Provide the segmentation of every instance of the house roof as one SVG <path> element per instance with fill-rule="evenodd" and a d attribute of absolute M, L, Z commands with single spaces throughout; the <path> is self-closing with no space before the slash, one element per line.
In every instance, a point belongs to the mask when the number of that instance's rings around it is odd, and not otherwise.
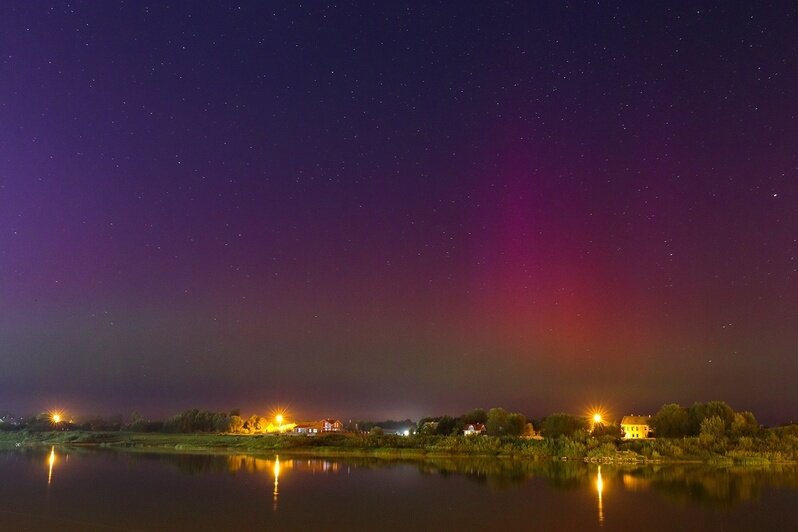
<path fill-rule="evenodd" d="M 324 419 L 320 421 L 308 421 L 298 422 L 295 427 L 295 429 L 316 428 L 323 429 L 324 424 L 328 423 L 333 425 L 337 423 L 341 423 L 340 420 L 330 419 Z"/>
<path fill-rule="evenodd" d="M 651 416 L 637 415 L 627 415 L 622 418 L 621 425 L 649 425 L 651 421 Z"/>
<path fill-rule="evenodd" d="M 323 422 L 321 421 L 312 421 L 310 422 L 300 422 L 295 425 L 295 429 L 320 428 L 319 429 L 323 428 Z"/>

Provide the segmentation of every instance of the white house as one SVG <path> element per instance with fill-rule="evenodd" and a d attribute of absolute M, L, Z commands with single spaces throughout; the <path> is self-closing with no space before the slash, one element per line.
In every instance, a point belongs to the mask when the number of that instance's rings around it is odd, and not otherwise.
<path fill-rule="evenodd" d="M 622 417 L 621 426 L 623 434 L 623 439 L 642 439 L 652 437 L 653 430 L 650 425 L 651 420 L 651 416 L 631 415 Z"/>

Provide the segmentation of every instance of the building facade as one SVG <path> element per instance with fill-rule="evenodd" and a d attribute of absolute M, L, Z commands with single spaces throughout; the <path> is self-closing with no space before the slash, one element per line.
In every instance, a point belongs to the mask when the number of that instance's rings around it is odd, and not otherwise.
<path fill-rule="evenodd" d="M 339 432 L 343 431 L 343 424 L 340 420 L 330 419 L 324 419 L 322 422 L 322 432 Z"/>
<path fill-rule="evenodd" d="M 486 428 L 484 424 L 478 423 L 472 423 L 470 424 L 466 424 L 463 432 L 465 436 L 479 435 L 486 433 Z"/>
<path fill-rule="evenodd" d="M 623 439 L 642 439 L 654 437 L 653 436 L 651 425 L 651 416 L 631 415 L 623 416 L 621 423 L 621 429 L 623 433 Z"/>
<path fill-rule="evenodd" d="M 321 433 L 332 432 L 343 432 L 343 424 L 340 420 L 332 419 L 323 419 L 325 420 L 310 422 L 305 422 L 297 423 L 293 430 L 295 434 L 313 435 Z"/>

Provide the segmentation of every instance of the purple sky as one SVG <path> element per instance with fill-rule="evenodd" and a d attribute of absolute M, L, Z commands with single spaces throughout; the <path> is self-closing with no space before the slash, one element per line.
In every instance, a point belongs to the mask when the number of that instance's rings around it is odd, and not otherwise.
<path fill-rule="evenodd" d="M 0 408 L 26 414 L 59 406 L 74 412 L 170 414 L 187 406 L 265 412 L 279 403 L 300 417 L 416 417 L 500 405 L 535 417 L 603 402 L 615 414 L 653 412 L 663 403 L 721 399 L 770 423 L 798 419 L 795 385 L 798 357 L 798 8 L 722 2 L 595 4 L 550 2 L 440 3 L 194 2 L 147 6 L 137 2 L 19 2 L 0 4 Z"/>

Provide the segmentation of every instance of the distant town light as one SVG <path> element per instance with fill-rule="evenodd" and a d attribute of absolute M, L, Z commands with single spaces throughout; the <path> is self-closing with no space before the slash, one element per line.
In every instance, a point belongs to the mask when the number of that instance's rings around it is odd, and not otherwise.
<path fill-rule="evenodd" d="M 410 435 L 410 431 L 409 429 L 405 429 L 403 433 L 404 436 L 408 436 Z"/>
<path fill-rule="evenodd" d="M 56 411 L 51 413 L 51 421 L 55 424 L 56 424 L 60 423 L 63 419 L 63 414 L 60 412 Z"/>
<path fill-rule="evenodd" d="M 284 418 L 282 414 L 277 414 L 275 419 L 278 425 L 282 425 Z"/>
<path fill-rule="evenodd" d="M 598 424 L 602 422 L 602 415 L 599 413 L 597 412 L 593 414 L 592 418 L 594 423 Z"/>

